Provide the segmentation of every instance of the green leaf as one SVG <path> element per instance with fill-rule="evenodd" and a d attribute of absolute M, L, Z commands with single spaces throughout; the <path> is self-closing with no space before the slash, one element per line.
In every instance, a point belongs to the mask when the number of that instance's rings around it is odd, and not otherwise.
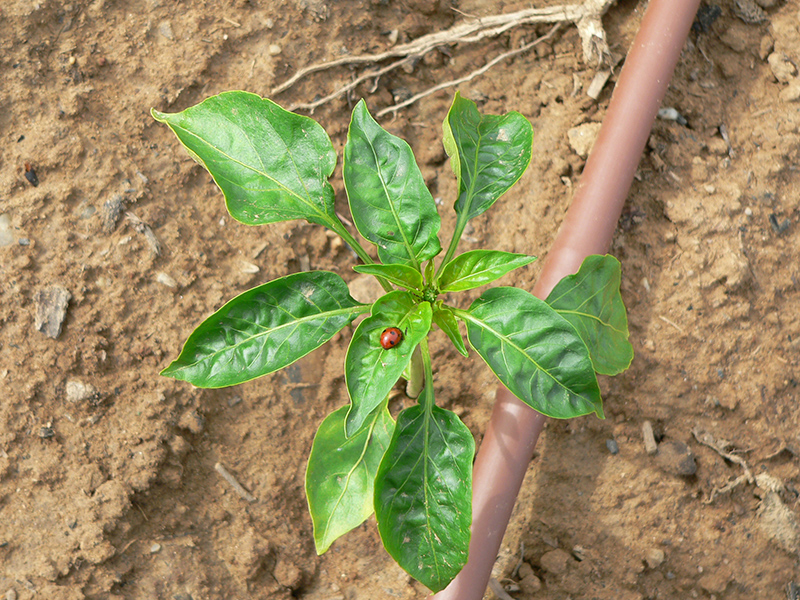
<path fill-rule="evenodd" d="M 458 326 L 457 320 L 453 311 L 448 307 L 444 306 L 440 306 L 433 311 L 432 319 L 435 324 L 446 333 L 456 348 L 463 356 L 467 357 L 468 353 Z"/>
<path fill-rule="evenodd" d="M 378 277 L 382 277 L 391 282 L 404 288 L 422 291 L 424 285 L 421 273 L 417 270 L 406 265 L 396 264 L 365 264 L 352 267 L 356 272 L 374 275 Z"/>
<path fill-rule="evenodd" d="M 233 217 L 243 223 L 253 225 L 300 219 L 326 226 L 338 221 L 334 211 L 334 191 L 328 180 L 335 166 L 336 154 L 324 129 L 312 119 L 285 110 L 270 100 L 243 91 L 232 91 L 213 96 L 179 113 L 167 114 L 152 110 L 155 119 L 168 125 L 193 157 L 207 169 L 224 194 L 228 210 Z"/>
<path fill-rule="evenodd" d="M 451 160 L 451 166 L 458 180 L 459 196 L 455 204 L 455 211 L 468 220 L 484 212 L 521 177 L 530 162 L 532 151 L 533 132 L 530 122 L 518 112 L 511 112 L 504 115 L 481 115 L 475 103 L 456 94 L 443 126 L 443 137 L 445 149 Z"/>
<path fill-rule="evenodd" d="M 435 592 L 444 589 L 459 572 L 467 561 L 472 517 L 472 464 L 475 448 L 474 440 L 469 430 L 453 412 L 435 406 L 430 401 L 429 410 L 418 404 L 402 411 L 399 415 L 394 435 L 380 465 L 375 486 L 375 508 L 379 531 L 386 550 L 408 573 Z"/>
<path fill-rule="evenodd" d="M 367 311 L 369 307 L 358 303 L 350 296 L 346 283 L 336 274 L 324 271 L 310 271 L 293 274 L 251 289 L 234 298 L 200 324 L 187 340 L 178 358 L 162 371 L 162 375 L 189 382 L 200 388 L 219 388 L 242 383 L 283 368 L 317 348 L 350 323 L 358 315 Z"/>
<path fill-rule="evenodd" d="M 432 310 L 428 302 L 417 303 L 408 291 L 393 291 L 378 299 L 373 306 L 372 315 L 361 322 L 353 334 L 345 359 L 345 376 L 351 404 L 346 421 L 346 436 L 352 436 L 361 428 L 367 416 L 383 401 L 402 374 L 415 348 L 431 328 Z M 387 350 L 381 346 L 380 336 L 387 327 L 397 327 L 403 332 L 403 340 L 396 346 Z"/>
<path fill-rule="evenodd" d="M 603 419 L 603 413 L 599 387 L 588 349 L 571 324 L 547 304 L 526 291 L 515 288 L 491 288 L 475 300 L 468 311 L 457 311 L 458 316 L 466 321 L 469 341 L 505 386 L 515 395 L 537 411 L 554 418 L 569 418 L 594 412 Z"/>
<path fill-rule="evenodd" d="M 492 250 L 472 250 L 464 253 L 456 257 L 444 267 L 439 278 L 438 285 L 442 293 L 460 291 L 472 289 L 496 280 L 511 271 L 535 261 L 537 257 Z"/>
<path fill-rule="evenodd" d="M 561 280 L 547 297 L 546 302 L 573 325 L 589 349 L 595 371 L 605 375 L 616 375 L 629 367 L 633 358 L 633 348 L 628 340 L 629 336 L 626 310 L 620 292 L 621 269 L 619 261 L 611 255 L 592 255 L 585 259 L 577 274 L 570 275 Z"/>
<path fill-rule="evenodd" d="M 419 271 L 421 263 L 437 255 L 441 249 L 437 235 L 440 227 L 440 219 L 434 202 L 408 144 L 403 140 L 386 132 L 371 116 L 363 100 L 354 108 L 344 151 L 343 177 L 354 222 L 362 236 L 377 245 L 379 260 L 385 264 L 396 263 L 407 264 Z"/>
<path fill-rule="evenodd" d="M 395 425 L 384 402 L 370 414 L 361 430 L 349 439 L 344 436 L 344 423 L 349 407 L 344 406 L 328 415 L 320 426 L 315 436 L 308 462 L 306 474 L 306 493 L 313 524 L 316 549 L 318 554 L 326 552 L 333 541 L 364 522 L 373 512 L 374 482 L 378 467 L 392 437 Z"/>

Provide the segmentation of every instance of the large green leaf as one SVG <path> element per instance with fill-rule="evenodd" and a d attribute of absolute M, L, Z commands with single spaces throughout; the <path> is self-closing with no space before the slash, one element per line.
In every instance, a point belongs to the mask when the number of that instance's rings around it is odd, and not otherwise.
<path fill-rule="evenodd" d="M 428 302 L 417 303 L 408 291 L 394 291 L 378 299 L 373 306 L 372 315 L 361 322 L 353 334 L 345 359 L 345 378 L 352 405 L 346 419 L 346 436 L 351 436 L 361 428 L 366 418 L 387 395 L 400 377 L 409 361 L 415 348 L 430 329 L 432 320 L 432 309 Z M 403 340 L 396 346 L 387 350 L 381 346 L 380 339 L 382 332 L 389 327 L 398 327 L 403 333 Z"/>
<path fill-rule="evenodd" d="M 324 129 L 312 119 L 287 111 L 268 99 L 263 99 L 257 95 L 240 91 L 232 91 L 213 96 L 179 113 L 167 114 L 152 110 L 155 119 L 168 125 L 193 157 L 207 169 L 224 194 L 229 213 L 237 220 L 252 225 L 299 219 L 327 226 L 338 221 L 334 211 L 334 192 L 328 180 L 336 164 L 336 154 Z"/>
<path fill-rule="evenodd" d="M 346 283 L 336 274 L 324 271 L 310 271 L 293 274 L 251 289 L 234 298 L 200 324 L 187 340 L 178 358 L 162 371 L 162 375 L 187 381 L 200 388 L 218 388 L 242 383 L 283 368 L 320 346 L 352 321 L 358 315 L 367 311 L 369 307 L 358 303 L 350 296 Z"/>
<path fill-rule="evenodd" d="M 475 449 L 474 440 L 469 430 L 453 412 L 434 406 L 432 397 L 426 406 L 416 405 L 402 411 L 399 415 L 394 435 L 380 465 L 375 486 L 375 508 L 379 531 L 386 550 L 408 573 L 435 592 L 445 588 L 459 572 L 467 561 L 472 517 L 472 463 Z"/>
<path fill-rule="evenodd" d="M 373 275 L 377 277 L 381 277 L 392 283 L 408 289 L 422 291 L 424 284 L 421 272 L 407 265 L 399 264 L 365 264 L 352 267 L 356 272 Z"/>
<path fill-rule="evenodd" d="M 440 219 L 434 202 L 408 144 L 403 140 L 386 132 L 371 116 L 363 100 L 358 103 L 353 112 L 344 153 L 343 177 L 354 222 L 361 235 L 377 246 L 379 259 L 385 264 L 396 263 L 407 264 L 419 271 L 422 262 L 437 255 L 441 249 L 437 234 L 440 227 Z"/>
<path fill-rule="evenodd" d="M 569 418 L 594 412 L 603 419 L 603 413 L 599 387 L 588 349 L 571 324 L 547 304 L 526 291 L 515 288 L 491 288 L 475 300 L 468 311 L 458 311 L 458 316 L 467 322 L 468 340 L 505 386 L 521 400 L 543 414 L 557 418 Z"/>
<path fill-rule="evenodd" d="M 432 317 L 435 324 L 446 333 L 458 351 L 464 356 L 469 356 L 466 348 L 453 310 L 449 307 L 442 305 L 434 309 Z"/>
<path fill-rule="evenodd" d="M 394 429 L 394 423 L 387 409 L 388 403 L 384 402 L 369 415 L 363 428 L 352 437 L 346 438 L 344 432 L 344 422 L 349 406 L 344 406 L 328 415 L 320 426 L 315 436 L 308 462 L 306 474 L 306 493 L 313 524 L 316 549 L 318 554 L 325 553 L 333 541 L 359 525 L 373 513 L 374 482 L 378 467 L 391 439 Z"/>
<path fill-rule="evenodd" d="M 504 115 L 481 115 L 475 103 L 456 94 L 443 126 L 443 139 L 446 152 L 450 156 L 452 168 L 458 180 L 459 196 L 454 206 L 460 220 L 468 220 L 484 212 L 522 176 L 531 159 L 533 132 L 530 122 L 518 112 L 511 112 Z"/>
<path fill-rule="evenodd" d="M 570 275 L 561 280 L 547 297 L 546 302 L 574 326 L 589 349 L 595 371 L 605 375 L 616 375 L 629 367 L 633 358 L 633 348 L 628 340 L 629 336 L 626 310 L 620 292 L 621 269 L 619 261 L 611 255 L 592 255 L 585 259 L 577 274 Z"/>
<path fill-rule="evenodd" d="M 442 293 L 468 290 L 490 283 L 511 271 L 534 261 L 537 257 L 492 250 L 473 250 L 461 254 L 444 266 L 438 281 L 439 288 Z"/>

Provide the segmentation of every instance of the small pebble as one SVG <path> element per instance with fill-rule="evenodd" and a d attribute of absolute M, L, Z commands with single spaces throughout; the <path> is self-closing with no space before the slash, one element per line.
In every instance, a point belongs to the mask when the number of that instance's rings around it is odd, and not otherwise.
<path fill-rule="evenodd" d="M 12 588 L 8 590 L 7 590 L 5 594 L 5 600 L 17 600 L 17 595 L 16 591 Z"/>
<path fill-rule="evenodd" d="M 10 220 L 6 214 L 0 214 L 0 246 L 6 246 L 11 245 L 14 241 L 14 236 L 12 232 Z"/>
<path fill-rule="evenodd" d="M 158 543 L 154 543 L 150 546 L 149 550 L 151 554 L 158 553 L 162 548 L 162 546 Z"/>
<path fill-rule="evenodd" d="M 177 283 L 172 277 L 167 274 L 163 272 L 158 272 L 155 279 L 159 283 L 173 289 L 177 289 Z"/>
<path fill-rule="evenodd" d="M 270 44 L 268 50 L 269 54 L 272 56 L 276 56 L 281 54 L 282 50 L 281 46 L 276 44 Z"/>
<path fill-rule="evenodd" d="M 76 403 L 84 401 L 93 397 L 97 392 L 96 388 L 90 384 L 86 384 L 78 380 L 68 380 L 65 386 L 65 392 L 66 398 L 69 402 Z"/>
<path fill-rule="evenodd" d="M 744 209 L 744 214 L 749 217 L 753 215 L 753 214 L 752 210 L 748 207 Z"/>
<path fill-rule="evenodd" d="M 67 307 L 72 295 L 69 291 L 59 285 L 54 285 L 37 292 L 34 296 L 34 303 L 36 307 L 34 321 L 35 328 L 49 337 L 55 339 L 60 335 L 63 322 L 66 316 Z"/>
<path fill-rule="evenodd" d="M 120 194 L 114 194 L 111 199 L 107 200 L 104 204 L 102 209 L 103 213 L 103 231 L 106 233 L 110 233 L 114 230 L 124 207 L 124 197 Z"/>
<path fill-rule="evenodd" d="M 655 455 L 658 451 L 658 446 L 655 439 L 652 424 L 647 420 L 642 423 L 642 431 L 645 448 L 648 455 Z"/>
<path fill-rule="evenodd" d="M 612 455 L 615 455 L 619 453 L 619 449 L 618 445 L 616 441 L 612 439 L 608 439 L 607 441 L 606 439 L 606 446 L 609 451 Z"/>
<path fill-rule="evenodd" d="M 162 21 L 158 26 L 158 30 L 161 35 L 165 38 L 169 40 L 174 40 L 174 35 L 170 21 Z"/>
<path fill-rule="evenodd" d="M 20 238 L 18 241 L 19 245 L 22 246 L 29 246 L 30 244 L 30 240 L 27 238 Z"/>
<path fill-rule="evenodd" d="M 259 272 L 260 268 L 256 265 L 252 263 L 244 261 L 241 261 L 240 268 L 240 272 L 248 274 L 254 274 Z"/>
<path fill-rule="evenodd" d="M 24 163 L 25 173 L 25 177 L 31 185 L 35 187 L 39 185 L 38 177 L 33 167 L 28 163 Z"/>
<path fill-rule="evenodd" d="M 686 126 L 688 123 L 684 117 L 674 108 L 670 107 L 660 108 L 657 114 L 658 118 L 665 120 L 670 120 L 676 122 L 682 126 Z"/>
<path fill-rule="evenodd" d="M 647 564 L 649 568 L 654 569 L 658 568 L 664 562 L 665 558 L 665 554 L 663 550 L 656 548 L 652 548 L 647 551 L 645 559 Z"/>

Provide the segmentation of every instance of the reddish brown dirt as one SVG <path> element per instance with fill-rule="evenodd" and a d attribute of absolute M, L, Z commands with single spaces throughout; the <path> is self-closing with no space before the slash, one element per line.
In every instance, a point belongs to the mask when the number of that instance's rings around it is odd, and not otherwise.
<path fill-rule="evenodd" d="M 341 372 L 349 332 L 283 372 L 231 389 L 205 392 L 159 376 L 193 327 L 228 297 L 306 266 L 336 271 L 351 282 L 353 257 L 316 226 L 293 222 L 252 229 L 232 221 L 212 180 L 148 114 L 150 107 L 175 112 L 223 90 L 244 89 L 264 95 L 302 66 L 326 59 L 387 48 L 394 29 L 402 43 L 465 18 L 442 1 L 211 0 L 182 4 L 152 0 L 74 2 L 8 0 L 0 9 L 0 238 L 9 243 L 0 248 L 0 594 L 21 599 L 423 598 L 425 592 L 386 557 L 371 520 L 317 558 L 303 492 L 305 462 L 316 426 L 327 413 L 347 402 Z M 680 111 L 688 125 L 658 120 L 611 250 L 623 263 L 623 289 L 636 357 L 628 373 L 602 381 L 608 418 L 549 423 L 531 467 L 498 564 L 497 576 L 520 599 L 780 598 L 790 580 L 800 583 L 798 556 L 800 297 L 800 176 L 797 169 L 800 140 L 798 4 L 779 1 L 767 9 L 768 21 L 745 24 L 727 2 L 708 32 L 691 34 L 664 104 Z M 596 71 L 583 63 L 575 28 L 565 28 L 552 42 L 495 68 L 459 88 L 488 112 L 520 111 L 532 120 L 536 133 L 533 163 L 519 185 L 476 223 L 461 248 L 486 247 L 545 256 L 584 162 L 567 144 L 569 128 L 602 120 L 611 85 L 595 103 L 584 94 Z M 546 29 L 518 28 L 500 38 L 431 54 L 413 67 L 356 90 L 376 110 L 398 97 L 468 73 L 493 56 Z M 454 181 L 440 143 L 441 125 L 453 91 L 447 89 L 381 122 L 410 142 L 441 208 L 445 235 L 451 230 Z M 433 337 L 437 402 L 460 413 L 479 443 L 495 391 L 493 376 L 475 355 L 464 361 L 438 332 Z M 62 332 L 54 340 L 35 329 L 36 295 L 56 284 L 71 293 Z M 640 431 L 650 421 L 660 442 L 685 442 L 696 457 L 697 473 L 687 478 L 673 473 L 674 462 L 646 454 Z M 622 55 L 633 39 L 644 6 L 624 0 L 603 19 L 613 51 Z M 342 68 L 314 75 L 274 98 L 285 106 L 324 95 L 353 75 Z M 337 99 L 315 113 L 341 151 L 353 100 Z M 692 430 L 708 432 L 746 462 L 756 479 L 715 494 L 745 471 L 693 437 Z M 461 1 L 458 10 L 482 16 L 527 7 L 529 3 Z M 219 460 L 259 499 L 247 504 L 213 469 Z M 502 280 L 529 290 L 538 273 L 537 263 Z M 125 212 L 146 222 L 161 245 L 159 256 Z M 104 204 L 123 201 L 122 217 L 104 221 Z M 23 175 L 27 161 L 41 182 L 34 188 Z M 347 207 L 338 170 L 334 180 L 342 211 Z M 606 441 L 615 440 L 620 453 L 610 454 Z"/>

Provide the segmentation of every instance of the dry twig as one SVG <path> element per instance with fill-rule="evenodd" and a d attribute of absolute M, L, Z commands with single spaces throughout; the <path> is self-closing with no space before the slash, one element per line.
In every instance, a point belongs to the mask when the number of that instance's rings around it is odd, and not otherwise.
<path fill-rule="evenodd" d="M 742 467 L 744 473 L 720 488 L 714 488 L 705 503 L 710 504 L 719 495 L 729 492 L 739 485 L 744 483 L 755 484 L 756 481 L 746 462 L 739 456 L 727 451 L 731 444 L 724 440 L 715 440 L 713 436 L 709 433 L 696 428 L 691 431 L 693 435 L 698 442 L 712 449 L 724 458 Z"/>
<path fill-rule="evenodd" d="M 572 22 L 576 24 L 581 39 L 584 58 L 588 63 L 596 55 L 599 65 L 608 54 L 608 47 L 600 19 L 614 0 L 586 0 L 581 4 L 576 4 L 527 9 L 507 14 L 475 18 L 458 24 L 446 30 L 426 35 L 406 44 L 398 45 L 384 52 L 343 57 L 332 61 L 311 65 L 300 70 L 286 81 L 271 90 L 272 96 L 284 91 L 309 74 L 345 65 L 374 64 L 392 58 L 402 58 L 385 67 L 360 76 L 321 99 L 311 103 L 296 105 L 290 108 L 311 110 L 352 89 L 362 82 L 382 75 L 405 64 L 418 59 L 436 48 L 461 43 L 473 43 L 491 37 L 495 37 L 513 28 L 523 24 Z M 525 50 L 516 49 L 497 58 L 488 66 Z M 488 67 L 471 75 L 470 79 L 485 71 Z M 526 49 L 531 48 L 537 42 L 533 42 Z"/>
<path fill-rule="evenodd" d="M 245 489 L 221 463 L 215 463 L 214 468 L 233 488 L 238 495 L 250 503 L 256 502 L 258 499 Z"/>
<path fill-rule="evenodd" d="M 501 600 L 516 600 L 511 596 L 504 590 L 502 586 L 495 578 L 491 578 L 489 582 L 489 587 L 496 596 Z"/>
<path fill-rule="evenodd" d="M 558 23 L 547 34 L 517 49 L 502 54 L 489 61 L 487 64 L 464 77 L 439 84 L 423 91 L 398 104 L 382 109 L 376 113 L 376 117 L 380 117 L 390 112 L 396 113 L 398 110 L 413 103 L 422 98 L 443 89 L 449 88 L 471 80 L 487 71 L 494 65 L 503 60 L 524 52 L 538 44 L 552 37 L 562 25 Z"/>
<path fill-rule="evenodd" d="M 131 224 L 134 230 L 143 235 L 147 241 L 152 251 L 156 256 L 160 256 L 161 252 L 161 244 L 149 225 L 140 219 L 138 216 L 131 212 L 127 212 L 126 217 Z"/>

